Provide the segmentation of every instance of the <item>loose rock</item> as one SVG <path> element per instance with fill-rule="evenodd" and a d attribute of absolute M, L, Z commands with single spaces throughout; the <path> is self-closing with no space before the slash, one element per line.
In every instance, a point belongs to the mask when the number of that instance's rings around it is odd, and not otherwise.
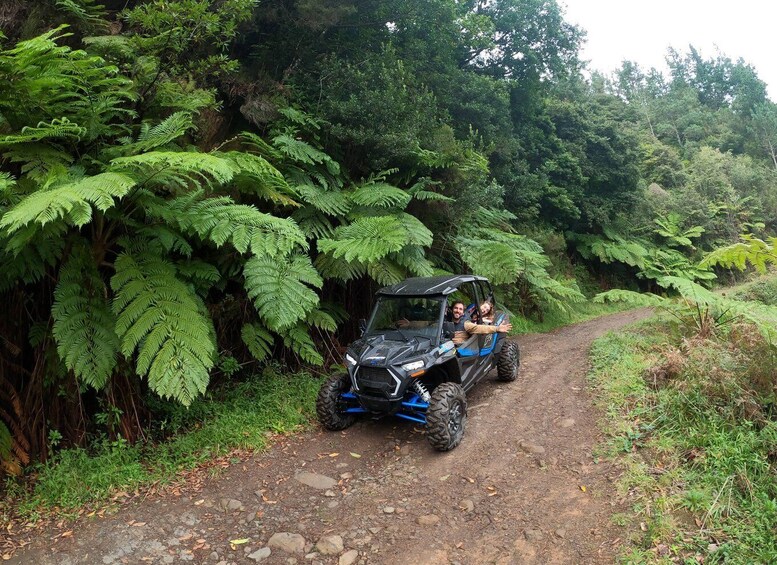
<path fill-rule="evenodd" d="M 573 418 L 567 418 L 565 419 L 564 419 L 559 422 L 559 426 L 563 428 L 568 428 L 574 426 L 576 422 Z"/>
<path fill-rule="evenodd" d="M 386 514 L 392 514 L 395 512 L 395 508 L 390 506 L 387 506 L 383 508 L 383 512 Z"/>
<path fill-rule="evenodd" d="M 417 518 L 416 522 L 420 525 L 435 525 L 439 523 L 440 519 L 437 515 L 431 514 L 429 515 L 424 515 Z"/>
<path fill-rule="evenodd" d="M 274 533 L 267 543 L 269 548 L 291 553 L 303 554 L 305 549 L 305 538 L 299 534 L 284 532 Z"/>
<path fill-rule="evenodd" d="M 339 558 L 338 565 L 351 565 L 357 561 L 359 555 L 357 550 L 350 550 L 346 552 Z"/>
<path fill-rule="evenodd" d="M 247 557 L 252 560 L 259 562 L 264 560 L 268 558 L 271 554 L 271 549 L 268 547 L 264 547 L 254 552 L 249 554 Z"/>
<path fill-rule="evenodd" d="M 321 490 L 326 490 L 334 488 L 338 483 L 335 479 L 320 474 L 303 471 L 296 474 L 294 478 L 299 482 L 308 486 Z"/>
<path fill-rule="evenodd" d="M 470 499 L 464 499 L 459 503 L 459 507 L 465 512 L 469 512 L 473 511 L 475 506 L 473 501 Z"/>
<path fill-rule="evenodd" d="M 324 555 L 336 555 L 343 551 L 344 548 L 342 536 L 337 535 L 323 537 L 318 541 L 315 547 L 317 551 Z"/>
<path fill-rule="evenodd" d="M 225 512 L 244 511 L 244 506 L 242 502 L 238 500 L 234 499 L 221 499 L 219 502 L 219 507 Z"/>
<path fill-rule="evenodd" d="M 533 443 L 527 442 L 522 442 L 518 445 L 524 452 L 536 454 L 540 454 L 545 453 L 545 448 L 539 445 Z"/>

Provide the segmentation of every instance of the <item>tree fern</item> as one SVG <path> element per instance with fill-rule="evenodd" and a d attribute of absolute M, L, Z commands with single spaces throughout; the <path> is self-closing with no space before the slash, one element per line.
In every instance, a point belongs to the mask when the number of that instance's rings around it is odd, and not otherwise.
<path fill-rule="evenodd" d="M 108 303 L 105 285 L 96 268 L 94 260 L 85 246 L 78 244 L 60 270 L 58 283 L 54 293 L 54 303 L 52 308 L 53 332 L 59 354 L 68 369 L 73 371 L 79 380 L 97 389 L 101 389 L 111 376 L 115 367 L 119 344 L 115 329 L 116 321 Z"/>
<path fill-rule="evenodd" d="M 389 184 L 382 182 L 376 183 L 367 183 L 360 186 L 350 194 L 350 198 L 358 205 L 370 207 L 391 208 L 395 208 L 404 209 L 412 197 L 403 190 Z"/>
<path fill-rule="evenodd" d="M 284 345 L 299 355 L 301 359 L 308 363 L 315 365 L 323 365 L 323 358 L 317 349 L 313 341 L 308 332 L 308 326 L 304 323 L 300 323 L 292 327 L 285 329 L 281 333 Z"/>
<path fill-rule="evenodd" d="M 175 399 L 188 406 L 195 397 L 204 392 L 209 380 L 209 371 L 214 365 L 215 352 L 214 331 L 204 305 L 190 287 L 177 278 L 174 266 L 153 253 L 125 253 L 118 257 L 115 263 L 116 274 L 110 279 L 114 293 L 113 310 L 117 318 L 116 327 L 123 356 L 130 357 L 137 350 L 136 370 L 139 377 L 147 376 L 150 388 L 162 397 Z"/>
<path fill-rule="evenodd" d="M 105 150 L 104 154 L 110 158 L 122 155 L 135 155 L 166 146 L 182 136 L 195 127 L 191 113 L 183 111 L 179 111 L 172 114 L 152 128 L 147 122 L 143 124 L 137 140 L 128 142 L 123 145 L 111 147 Z"/>
<path fill-rule="evenodd" d="M 245 284 L 247 292 L 264 323 L 270 329 L 277 332 L 288 329 L 307 316 L 319 304 L 319 298 L 313 288 L 321 288 L 323 281 L 307 256 L 294 255 L 286 258 L 254 257 L 248 260 L 244 269 Z"/>
<path fill-rule="evenodd" d="M 75 226 L 83 226 L 92 219 L 92 206 L 103 212 L 114 206 L 115 200 L 124 197 L 135 184 L 132 178 L 124 174 L 113 172 L 106 172 L 91 177 L 87 177 L 47 190 L 40 190 L 28 196 L 7 211 L 0 220 L 0 226 L 8 232 L 12 233 L 29 224 L 37 224 L 41 226 L 62 219 Z"/>
<path fill-rule="evenodd" d="M 159 218 L 171 225 L 176 226 L 184 233 L 194 233 L 218 246 L 228 243 L 241 253 L 251 250 L 252 254 L 274 256 L 288 253 L 298 247 L 305 249 L 308 244 L 303 233 L 292 220 L 280 218 L 261 212 L 252 206 L 235 204 L 229 197 L 203 198 L 203 191 L 196 191 L 187 195 L 169 200 L 164 200 L 148 196 L 143 201 L 147 214 L 153 218 Z"/>
<path fill-rule="evenodd" d="M 336 190 L 325 190 L 317 186 L 310 184 L 304 184 L 296 187 L 302 199 L 316 209 L 326 214 L 333 216 L 344 216 L 350 211 L 352 204 L 346 193 Z"/>
<path fill-rule="evenodd" d="M 4 148 L 20 144 L 25 144 L 39 142 L 45 140 L 66 140 L 68 139 L 78 141 L 85 135 L 87 131 L 84 127 L 72 122 L 66 118 L 55 118 L 48 123 L 44 122 L 40 122 L 35 126 L 26 126 L 21 129 L 19 133 L 7 135 L 0 137 L 0 147 Z"/>
<path fill-rule="evenodd" d="M 318 241 L 318 247 L 321 252 L 330 253 L 336 258 L 342 257 L 348 262 L 355 260 L 368 263 L 381 259 L 391 252 L 399 251 L 405 245 L 409 243 L 408 229 L 394 216 L 362 217 L 350 224 L 338 227 L 332 238 L 322 239 Z"/>
<path fill-rule="evenodd" d="M 315 267 L 324 278 L 338 280 L 344 282 L 357 279 L 363 276 L 367 273 L 367 265 L 359 261 L 348 261 L 342 257 L 336 257 L 327 253 L 322 253 L 317 256 L 314 262 Z"/>
<path fill-rule="evenodd" d="M 239 170 L 232 161 L 215 155 L 197 152 L 183 152 L 155 151 L 134 156 L 116 158 L 112 160 L 110 170 L 116 171 L 132 175 L 140 185 L 161 187 L 164 191 L 187 191 L 192 187 L 210 187 L 227 184 Z"/>
<path fill-rule="evenodd" d="M 273 336 L 264 328 L 257 324 L 245 324 L 241 330 L 241 336 L 244 343 L 253 357 L 258 361 L 262 361 L 271 354 L 274 341 Z"/>
<path fill-rule="evenodd" d="M 337 327 L 337 322 L 330 314 L 321 309 L 315 309 L 309 312 L 305 320 L 307 324 L 325 331 L 332 332 L 336 331 Z"/>
<path fill-rule="evenodd" d="M 777 238 L 770 238 L 765 241 L 757 238 L 750 234 L 745 234 L 740 236 L 741 241 L 729 246 L 718 248 L 706 255 L 699 265 L 703 268 L 708 268 L 717 265 L 727 268 L 734 268 L 740 270 L 744 270 L 748 264 L 762 273 L 766 272 L 768 265 L 777 265 Z"/>

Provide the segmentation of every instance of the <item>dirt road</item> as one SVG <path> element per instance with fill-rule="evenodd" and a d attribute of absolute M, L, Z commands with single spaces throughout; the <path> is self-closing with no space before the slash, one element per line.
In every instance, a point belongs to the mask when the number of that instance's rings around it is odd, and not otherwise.
<path fill-rule="evenodd" d="M 311 432 L 282 441 L 268 451 L 236 465 L 191 496 L 169 497 L 128 505 L 113 516 L 79 523 L 69 537 L 42 536 L 12 559 L 13 563 L 57 564 L 172 563 L 275 563 L 350 564 L 612 563 L 624 532 L 609 519 L 619 508 L 613 483 L 619 471 L 608 463 L 595 462 L 592 453 L 600 438 L 585 379 L 589 346 L 596 337 L 647 316 L 646 310 L 612 315 L 544 334 L 518 337 L 522 352 L 521 376 L 515 383 L 503 384 L 490 377 L 469 395 L 469 423 L 463 443 L 451 453 L 433 453 L 420 430 L 400 421 L 361 422 L 342 433 Z"/>

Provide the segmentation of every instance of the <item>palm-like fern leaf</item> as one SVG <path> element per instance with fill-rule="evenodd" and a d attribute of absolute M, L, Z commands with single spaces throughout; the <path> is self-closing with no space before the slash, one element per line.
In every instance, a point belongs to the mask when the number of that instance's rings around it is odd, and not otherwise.
<path fill-rule="evenodd" d="M 141 376 L 148 376 L 149 387 L 162 397 L 176 399 L 188 406 L 194 398 L 205 391 L 209 378 L 209 370 L 213 367 L 215 352 L 214 329 L 203 304 L 190 287 L 178 279 L 173 265 L 153 253 L 124 253 L 119 256 L 115 263 L 116 274 L 110 279 L 114 294 L 113 310 L 117 317 L 116 332 L 120 339 L 121 351 L 127 358 L 137 350 L 136 372 Z"/>
<path fill-rule="evenodd" d="M 658 306 L 662 305 L 666 302 L 666 298 L 650 293 L 643 293 L 620 289 L 615 289 L 600 293 L 593 297 L 593 301 L 597 303 L 625 303 L 630 305 L 643 307 L 648 306 Z"/>
<path fill-rule="evenodd" d="M 777 238 L 771 238 L 765 241 L 748 234 L 740 236 L 741 241 L 726 247 L 718 248 L 706 255 L 699 265 L 702 268 L 708 268 L 715 265 L 719 265 L 726 268 L 735 268 L 739 270 L 744 270 L 748 263 L 762 273 L 766 272 L 767 266 L 777 264 Z"/>
<path fill-rule="evenodd" d="M 195 233 L 219 246 L 229 243 L 242 254 L 250 249 L 253 254 L 274 256 L 289 253 L 297 247 L 307 248 L 307 242 L 303 233 L 292 220 L 280 218 L 261 212 L 252 206 L 235 204 L 229 197 L 203 198 L 202 191 L 196 191 L 184 196 L 167 201 L 152 197 L 143 201 L 148 215 L 162 219 L 186 233 Z"/>
<path fill-rule="evenodd" d="M 77 246 L 60 270 L 59 281 L 54 293 L 54 303 L 52 308 L 53 332 L 59 354 L 68 369 L 72 370 L 78 379 L 97 389 L 101 389 L 107 382 L 115 368 L 119 342 L 115 329 L 116 321 L 108 303 L 105 285 L 86 246 Z"/>
<path fill-rule="evenodd" d="M 231 160 L 210 154 L 198 152 L 183 152 L 155 151 L 138 155 L 113 159 L 110 169 L 114 171 L 129 173 L 138 180 L 138 184 L 156 186 L 169 191 L 170 189 L 185 190 L 193 186 L 197 187 L 227 184 L 239 170 Z"/>
<path fill-rule="evenodd" d="M 318 210 L 326 214 L 333 216 L 343 216 L 349 212 L 352 205 L 346 193 L 336 190 L 325 190 L 312 184 L 303 184 L 297 187 L 297 190 L 303 200 Z"/>
<path fill-rule="evenodd" d="M 55 118 L 50 123 L 40 122 L 35 127 L 31 126 L 26 126 L 22 128 L 20 133 L 16 134 L 7 135 L 0 137 L 0 147 L 7 147 L 15 145 L 39 142 L 45 140 L 57 139 L 60 140 L 65 139 L 78 140 L 86 134 L 86 129 L 71 121 L 66 118 Z"/>
<path fill-rule="evenodd" d="M 408 193 L 403 190 L 389 184 L 381 182 L 367 183 L 359 187 L 350 194 L 351 199 L 358 205 L 370 207 L 393 208 L 404 209 L 410 201 L 411 197 Z"/>
<path fill-rule="evenodd" d="M 301 323 L 280 332 L 285 346 L 295 352 L 306 362 L 315 365 L 323 365 L 323 359 L 308 332 L 308 328 L 307 324 Z"/>
<path fill-rule="evenodd" d="M 244 325 L 241 330 L 241 336 L 243 341 L 251 354 L 257 361 L 261 361 L 268 357 L 271 353 L 274 340 L 273 336 L 265 329 L 259 325 L 250 323 Z"/>
<path fill-rule="evenodd" d="M 335 229 L 328 217 L 312 206 L 306 206 L 294 212 L 291 217 L 294 220 L 309 239 L 317 239 L 328 238 L 332 236 Z"/>
<path fill-rule="evenodd" d="M 81 226 L 89 222 L 92 216 L 92 206 L 103 212 L 114 206 L 114 200 L 124 197 L 135 184 L 132 178 L 121 173 L 107 172 L 64 184 L 50 190 L 40 190 L 28 196 L 7 211 L 0 220 L 0 226 L 12 233 L 31 223 L 43 225 L 63 218 L 72 225 Z"/>
<path fill-rule="evenodd" d="M 333 237 L 319 240 L 318 245 L 320 252 L 331 253 L 336 259 L 341 257 L 350 262 L 354 260 L 369 263 L 379 260 L 390 253 L 398 251 L 405 245 L 409 243 L 408 229 L 394 216 L 380 216 L 376 217 L 365 217 L 358 219 L 349 225 L 341 226 L 336 229 Z"/>
<path fill-rule="evenodd" d="M 348 261 L 342 257 L 335 257 L 328 253 L 322 253 L 317 256 L 314 263 L 317 270 L 324 278 L 339 280 L 343 282 L 360 278 L 365 275 L 367 271 L 367 267 L 364 263 L 357 261 Z"/>
<path fill-rule="evenodd" d="M 309 325 L 316 327 L 325 331 L 334 332 L 337 328 L 337 322 L 330 314 L 320 309 L 313 309 L 307 316 L 305 320 Z"/>
<path fill-rule="evenodd" d="M 301 140 L 295 138 L 287 134 L 283 134 L 273 138 L 272 142 L 277 151 L 286 156 L 299 163 L 307 165 L 324 164 L 330 174 L 335 175 L 339 174 L 340 170 L 340 165 L 328 155 L 309 144 Z"/>
<path fill-rule="evenodd" d="M 253 301 L 257 311 L 267 327 L 277 332 L 291 328 L 300 320 L 304 319 L 319 303 L 319 297 L 311 287 L 320 288 L 324 283 L 307 256 L 294 255 L 286 258 L 254 257 L 248 260 L 244 269 L 245 285 L 249 296 Z"/>
<path fill-rule="evenodd" d="M 195 127 L 193 121 L 191 113 L 181 111 L 174 113 L 152 128 L 144 124 L 137 141 L 121 146 L 112 147 L 105 151 L 105 155 L 109 156 L 130 155 L 135 155 L 166 146 Z"/>

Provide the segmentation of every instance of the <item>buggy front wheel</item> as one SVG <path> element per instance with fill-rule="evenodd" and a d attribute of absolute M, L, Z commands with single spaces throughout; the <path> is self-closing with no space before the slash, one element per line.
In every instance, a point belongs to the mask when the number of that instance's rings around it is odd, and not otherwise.
<path fill-rule="evenodd" d="M 432 394 L 426 416 L 427 422 L 426 427 L 427 439 L 434 449 L 440 451 L 448 451 L 458 446 L 462 439 L 466 425 L 467 413 L 467 405 L 465 393 L 458 384 L 448 382 L 438 385 Z"/>
<path fill-rule="evenodd" d="M 348 427 L 354 423 L 355 419 L 354 415 L 346 412 L 349 404 L 342 399 L 341 395 L 350 391 L 351 387 L 351 381 L 350 376 L 346 373 L 331 375 L 322 385 L 319 391 L 316 403 L 316 412 L 319 420 L 324 428 L 331 431 L 339 431 Z"/>

